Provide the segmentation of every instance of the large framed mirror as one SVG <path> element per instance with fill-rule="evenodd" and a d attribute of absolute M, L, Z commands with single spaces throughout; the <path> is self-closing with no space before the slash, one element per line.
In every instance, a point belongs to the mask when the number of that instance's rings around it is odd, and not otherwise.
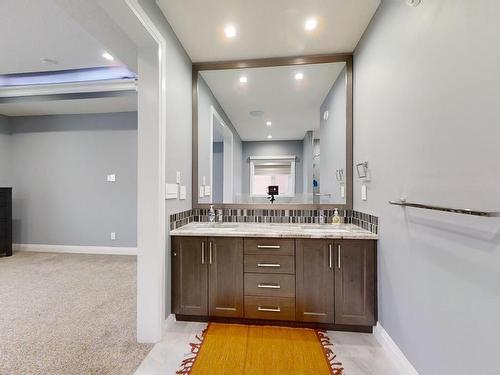
<path fill-rule="evenodd" d="M 226 62 L 193 63 L 193 207 L 206 208 L 211 203 L 221 207 L 308 209 L 323 207 L 352 209 L 353 148 L 352 143 L 353 106 L 352 83 L 352 54 L 343 54 Z"/>

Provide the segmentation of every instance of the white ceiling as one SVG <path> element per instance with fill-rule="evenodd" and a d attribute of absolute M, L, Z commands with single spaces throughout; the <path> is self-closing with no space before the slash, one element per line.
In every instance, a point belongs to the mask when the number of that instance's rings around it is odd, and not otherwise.
<path fill-rule="evenodd" d="M 52 0 L 0 0 L 0 74 L 72 69 L 88 67 L 107 66 L 119 63 L 116 61 L 111 63 L 103 58 L 102 54 L 105 48 Z M 58 65 L 45 64 L 40 61 L 41 58 L 49 58 L 58 61 Z"/>
<path fill-rule="evenodd" d="M 272 135 L 272 140 L 302 140 L 306 131 L 320 128 L 320 107 L 333 84 L 344 67 L 346 63 L 332 63 L 311 65 L 248 69 L 205 71 L 200 73 L 221 105 L 239 134 L 242 140 L 246 141 L 267 140 L 268 134 Z M 262 117 L 251 116 L 249 112 L 259 110 L 265 112 Z M 295 75 L 298 71 L 304 74 L 303 80 L 295 80 Z M 239 79 L 243 74 L 247 77 L 248 82 L 244 84 L 240 83 Z M 267 121 L 273 122 L 271 128 L 266 125 Z"/>
<path fill-rule="evenodd" d="M 362 35 L 380 3 L 380 0 L 224 0 L 213 1 L 199 0 L 181 1 L 177 0 L 157 0 L 159 6 L 189 55 L 194 62 L 314 54 L 352 52 L 355 48 Z M 318 18 L 318 26 L 316 30 L 308 32 L 304 30 L 305 20 L 310 17 Z M 227 24 L 233 24 L 237 30 L 237 36 L 229 40 L 224 33 L 224 29 Z"/>
<path fill-rule="evenodd" d="M 137 95 L 129 95 L 125 96 L 111 97 L 88 99 L 60 100 L 38 101 L 25 101 L 9 103 L 0 103 L 0 114 L 8 116 L 52 115 L 55 114 L 72 114 L 95 113 L 126 112 L 133 111 L 137 111 Z"/>

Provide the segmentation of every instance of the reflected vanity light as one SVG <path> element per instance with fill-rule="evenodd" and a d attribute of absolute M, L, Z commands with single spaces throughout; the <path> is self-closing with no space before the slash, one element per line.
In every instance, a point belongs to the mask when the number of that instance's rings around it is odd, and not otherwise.
<path fill-rule="evenodd" d="M 302 80 L 304 76 L 303 73 L 299 73 L 301 72 L 295 74 L 295 80 Z"/>
<path fill-rule="evenodd" d="M 239 79 L 240 83 L 247 83 L 248 80 L 246 76 L 241 76 Z"/>
<path fill-rule="evenodd" d="M 268 139 L 272 139 L 272 135 L 268 135 L 267 137 Z"/>
<path fill-rule="evenodd" d="M 271 121 L 267 121 L 266 124 L 268 126 L 272 126 L 272 122 Z"/>
<path fill-rule="evenodd" d="M 306 20 L 305 25 L 305 30 L 310 31 L 316 29 L 317 25 L 317 20 L 314 18 L 310 18 Z"/>
<path fill-rule="evenodd" d="M 232 38 L 236 36 L 237 34 L 236 29 L 235 27 L 231 25 L 227 25 L 224 30 L 225 34 L 228 38 Z"/>

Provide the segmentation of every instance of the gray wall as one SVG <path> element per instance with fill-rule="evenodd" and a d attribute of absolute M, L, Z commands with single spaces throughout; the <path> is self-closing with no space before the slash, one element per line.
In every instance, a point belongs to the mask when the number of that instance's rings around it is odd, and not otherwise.
<path fill-rule="evenodd" d="M 137 218 L 137 112 L 121 113 L 16 117 L 9 118 L 11 133 L 10 140 L 11 172 L 14 190 L 13 211 L 13 238 L 15 243 L 32 244 L 136 247 Z M 106 182 L 106 176 L 111 173 L 116 174 L 117 181 L 113 183 Z M 109 240 L 111 231 L 116 232 L 116 241 Z"/>
<path fill-rule="evenodd" d="M 330 90 L 320 108 L 320 150 L 321 154 L 320 161 L 320 193 L 332 194 L 332 202 L 345 204 L 346 198 L 341 198 L 340 191 L 340 183 L 336 177 L 336 170 L 343 169 L 345 176 L 346 164 L 346 70 L 344 69 L 339 76 Z M 329 115 L 328 120 L 324 120 L 323 114 L 328 109 Z"/>
<path fill-rule="evenodd" d="M 302 155 L 303 177 L 303 187 L 302 189 L 304 193 L 313 193 L 313 131 L 307 131 L 303 139 L 302 144 Z"/>
<path fill-rule="evenodd" d="M 6 116 L 0 115 L 0 187 L 5 186 L 11 186 L 12 182 L 10 170 L 10 145 L 9 141 L 10 135 L 10 128 L 8 119 Z"/>
<path fill-rule="evenodd" d="M 210 132 L 211 116 L 211 107 L 213 106 L 217 112 L 222 118 L 233 134 L 233 178 L 234 182 L 233 189 L 233 194 L 235 198 L 241 195 L 242 186 L 241 185 L 241 167 L 242 143 L 241 138 L 223 109 L 213 94 L 203 78 L 199 75 L 198 82 L 198 169 L 198 182 L 201 187 L 203 175 L 207 184 L 211 184 L 210 167 L 210 155 L 213 146 L 210 143 L 211 136 Z M 209 203 L 210 197 L 198 198 L 198 203 Z"/>
<path fill-rule="evenodd" d="M 420 373 L 424 375 L 497 374 L 500 326 L 500 220 L 391 206 L 387 202 L 404 196 L 417 202 L 492 210 L 500 210 L 500 178 L 498 162 L 500 153 L 500 91 L 500 30 L 498 24 L 500 3 L 494 0 L 459 1 L 451 0 L 424 0 L 418 8 L 408 7 L 404 1 L 385 0 L 355 53 L 354 64 L 355 87 L 354 162 L 368 160 L 371 171 L 367 202 L 360 200 L 361 182 L 355 177 L 354 209 L 380 216 L 379 267 L 379 318 L 381 323 Z"/>
<path fill-rule="evenodd" d="M 294 155 L 297 157 L 296 162 L 296 174 L 295 185 L 296 193 L 302 193 L 303 177 L 302 141 L 249 141 L 247 142 L 243 142 L 242 153 L 242 192 L 244 197 L 249 195 L 250 168 L 249 157 L 252 156 L 273 156 Z"/>

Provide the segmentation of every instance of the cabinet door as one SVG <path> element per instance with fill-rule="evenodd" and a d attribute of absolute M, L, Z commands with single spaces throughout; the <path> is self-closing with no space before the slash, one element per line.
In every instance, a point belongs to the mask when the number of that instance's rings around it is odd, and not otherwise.
<path fill-rule="evenodd" d="M 365 240 L 344 240 L 335 242 L 335 324 L 341 324 L 370 326 L 375 324 L 376 294 L 376 272 L 375 241 Z"/>
<path fill-rule="evenodd" d="M 204 316 L 208 315 L 208 280 L 207 257 L 207 243 L 206 238 L 200 237 L 177 237 L 173 239 L 172 253 L 173 277 L 173 285 L 172 289 L 173 299 L 173 310 L 175 314 Z"/>
<path fill-rule="evenodd" d="M 243 238 L 209 238 L 209 315 L 221 317 L 243 317 Z"/>
<path fill-rule="evenodd" d="M 296 241 L 296 320 L 305 322 L 334 323 L 334 295 L 333 242 L 325 240 L 303 239 Z"/>

